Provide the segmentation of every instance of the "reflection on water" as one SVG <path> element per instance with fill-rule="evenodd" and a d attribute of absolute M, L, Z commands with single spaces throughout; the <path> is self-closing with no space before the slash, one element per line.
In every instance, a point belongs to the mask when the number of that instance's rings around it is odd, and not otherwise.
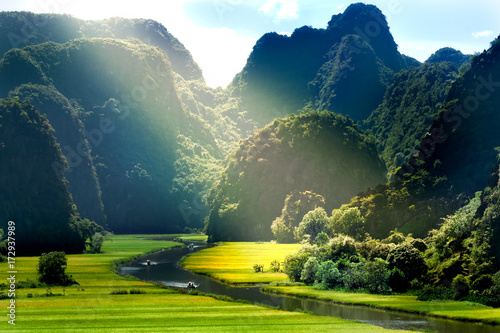
<path fill-rule="evenodd" d="M 131 275 L 145 281 L 162 283 L 172 287 L 186 287 L 190 280 L 197 286 L 197 290 L 208 293 L 224 295 L 237 299 L 241 299 L 274 307 L 278 306 L 287 311 L 301 310 L 310 312 L 316 315 L 337 317 L 393 329 L 407 329 L 412 328 L 420 330 L 429 330 L 441 333 L 500 333 L 500 327 L 447 320 L 395 312 L 373 309 L 364 307 L 339 305 L 328 302 L 298 298 L 265 294 L 261 292 L 259 287 L 231 287 L 217 282 L 205 276 L 194 274 L 179 267 L 178 262 L 183 256 L 210 246 L 202 243 L 195 243 L 189 248 L 175 248 L 148 255 L 133 262 L 128 267 L 119 267 L 119 273 L 123 275 Z M 151 265 L 147 265 L 147 260 L 151 261 Z"/>

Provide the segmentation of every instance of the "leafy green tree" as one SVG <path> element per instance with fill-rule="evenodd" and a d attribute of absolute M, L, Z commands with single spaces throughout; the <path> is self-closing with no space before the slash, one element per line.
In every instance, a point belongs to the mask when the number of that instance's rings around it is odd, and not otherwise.
<path fill-rule="evenodd" d="M 412 246 L 408 243 L 405 243 L 398 245 L 391 250 L 388 255 L 387 260 L 389 264 L 389 269 L 399 268 L 404 274 L 406 281 L 409 282 L 415 279 L 419 279 L 427 273 L 428 267 L 426 262 L 420 251 Z"/>
<path fill-rule="evenodd" d="M 321 196 L 310 191 L 300 192 L 296 192 L 294 191 L 287 196 L 280 216 L 274 220 L 271 226 L 271 230 L 279 243 L 291 243 L 295 242 L 293 232 L 303 218 L 306 213 L 318 207 L 324 206 L 326 200 Z"/>
<path fill-rule="evenodd" d="M 300 279 L 306 283 L 313 283 L 315 279 L 317 271 L 318 271 L 319 262 L 317 258 L 312 256 L 313 257 L 309 257 L 307 261 L 304 265 L 304 267 L 301 272 L 301 276 Z"/>
<path fill-rule="evenodd" d="M 323 207 L 319 207 L 314 210 L 307 213 L 304 216 L 298 227 L 295 228 L 294 233 L 295 237 L 298 241 L 302 241 L 306 235 L 309 235 L 310 239 L 315 240 L 318 235 L 323 232 L 328 232 L 328 217 L 326 212 Z"/>
<path fill-rule="evenodd" d="M 90 248 L 91 253 L 100 253 L 102 245 L 104 241 L 104 236 L 100 233 L 95 233 L 92 237 L 91 239 Z"/>
<path fill-rule="evenodd" d="M 366 238 L 365 225 L 365 220 L 360 211 L 358 207 L 342 207 L 342 208 L 333 210 L 332 215 L 330 218 L 330 225 L 334 233 L 347 235 L 357 240 L 362 240 Z"/>
<path fill-rule="evenodd" d="M 65 271 L 67 266 L 67 259 L 64 252 L 52 251 L 54 252 L 45 253 L 40 256 L 37 268 L 40 282 L 45 283 L 49 285 L 59 285 L 64 286 L 69 285 L 77 283 L 71 276 L 67 275 Z"/>
<path fill-rule="evenodd" d="M 329 289 L 333 287 L 341 282 L 341 274 L 338 268 L 336 263 L 331 260 L 328 260 L 321 263 L 320 264 L 316 273 L 316 280 L 321 287 L 322 285 L 322 289 Z"/>
<path fill-rule="evenodd" d="M 284 273 L 288 275 L 289 278 L 293 281 L 300 281 L 301 275 L 305 264 L 308 260 L 311 254 L 306 252 L 296 252 L 286 256 L 283 265 L 283 269 Z"/>

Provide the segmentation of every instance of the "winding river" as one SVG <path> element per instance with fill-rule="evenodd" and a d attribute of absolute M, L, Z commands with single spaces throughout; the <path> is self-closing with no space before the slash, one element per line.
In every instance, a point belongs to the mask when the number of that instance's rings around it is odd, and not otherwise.
<path fill-rule="evenodd" d="M 289 311 L 301 310 L 310 312 L 316 315 L 338 317 L 343 319 L 356 321 L 392 329 L 405 329 L 428 330 L 441 333 L 500 333 L 500 327 L 495 326 L 440 319 L 390 311 L 373 309 L 365 307 L 340 305 L 322 301 L 284 296 L 279 296 L 262 293 L 259 287 L 233 287 L 222 284 L 205 276 L 195 274 L 181 268 L 178 263 L 182 257 L 190 253 L 212 246 L 205 243 L 196 243 L 191 250 L 187 247 L 167 249 L 138 259 L 125 266 L 119 268 L 119 273 L 123 275 L 130 275 L 145 281 L 161 283 L 173 287 L 185 287 L 190 280 L 196 285 L 198 290 L 208 293 L 230 296 L 234 299 L 241 299 L 274 307 L 279 306 L 284 310 Z M 146 260 L 150 260 L 151 266 L 146 265 Z"/>

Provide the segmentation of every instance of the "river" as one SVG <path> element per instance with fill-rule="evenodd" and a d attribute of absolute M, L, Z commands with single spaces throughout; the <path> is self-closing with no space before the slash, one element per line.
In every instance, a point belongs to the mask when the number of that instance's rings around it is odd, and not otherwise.
<path fill-rule="evenodd" d="M 185 287 L 190 280 L 197 286 L 197 290 L 207 293 L 230 296 L 234 299 L 240 299 L 262 304 L 273 307 L 280 306 L 283 310 L 290 311 L 302 310 L 310 312 L 316 315 L 338 317 L 343 319 L 356 321 L 392 329 L 407 329 L 428 330 L 441 333 L 500 333 L 500 327 L 487 325 L 448 320 L 356 306 L 345 306 L 322 301 L 284 296 L 279 296 L 262 293 L 259 287 L 233 287 L 220 283 L 205 276 L 195 274 L 181 268 L 178 263 L 182 257 L 188 254 L 211 246 L 204 243 L 195 243 L 194 248 L 174 248 L 161 251 L 138 259 L 118 269 L 119 273 L 123 275 L 130 275 L 145 281 L 160 283 L 174 287 Z M 151 266 L 146 265 L 146 260 L 150 260 Z"/>

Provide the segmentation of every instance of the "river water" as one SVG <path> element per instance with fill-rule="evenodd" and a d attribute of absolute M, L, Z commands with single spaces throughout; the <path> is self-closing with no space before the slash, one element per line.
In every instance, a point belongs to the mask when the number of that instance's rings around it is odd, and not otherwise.
<path fill-rule="evenodd" d="M 279 296 L 262 293 L 259 287 L 233 287 L 222 284 L 205 276 L 195 274 L 181 268 L 178 263 L 183 256 L 211 246 L 204 243 L 195 243 L 194 248 L 176 248 L 164 250 L 138 259 L 125 266 L 119 268 L 119 273 L 123 275 L 130 275 L 145 281 L 160 283 L 174 287 L 186 287 L 190 280 L 197 286 L 197 290 L 208 293 L 230 296 L 234 299 L 241 299 L 274 307 L 279 306 L 284 310 L 289 311 L 301 310 L 310 312 L 316 315 L 338 317 L 343 319 L 356 321 L 392 329 L 407 329 L 428 330 L 441 333 L 500 333 L 500 327 L 496 326 L 461 322 L 402 313 L 356 306 L 345 306 L 322 301 L 284 296 Z M 146 260 L 150 260 L 151 266 L 146 265 Z"/>

